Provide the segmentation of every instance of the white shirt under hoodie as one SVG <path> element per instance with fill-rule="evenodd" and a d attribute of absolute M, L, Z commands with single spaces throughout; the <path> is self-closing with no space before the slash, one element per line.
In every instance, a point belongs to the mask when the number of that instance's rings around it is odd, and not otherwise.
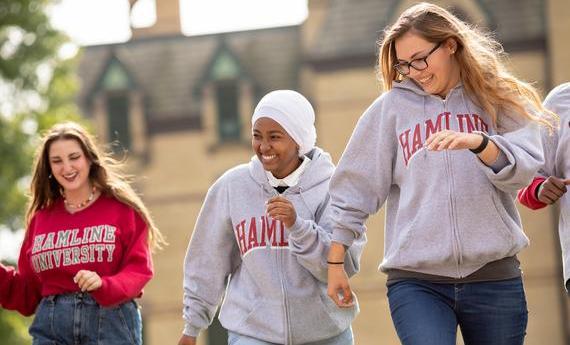
<path fill-rule="evenodd" d="M 328 192 L 329 181 L 334 169 L 330 156 L 316 147 L 310 154 L 304 170 L 296 185 L 288 188 L 282 195 L 294 204 L 298 219 L 292 228 L 286 229 L 282 223 L 271 219 L 266 214 L 266 201 L 279 194 L 269 183 L 261 162 L 254 156 L 250 162 L 229 170 L 215 182 L 209 190 L 197 220 L 185 260 L 184 271 L 184 334 L 194 336 L 209 326 L 223 298 L 219 319 L 223 327 L 234 332 L 268 342 L 282 344 L 303 344 L 333 337 L 347 329 L 358 312 L 358 307 L 339 309 L 327 295 L 327 269 L 326 258 L 331 242 L 331 227 L 322 222 L 331 218 L 325 216 L 330 210 Z M 345 268 L 350 276 L 359 270 L 359 260 L 365 240 L 362 236 L 349 250 L 345 260 Z"/>
<path fill-rule="evenodd" d="M 380 266 L 381 270 L 397 269 L 455 278 L 465 277 L 492 261 L 515 255 L 528 244 L 528 239 L 522 230 L 520 217 L 515 205 L 516 191 L 528 184 L 543 163 L 539 125 L 521 118 L 501 114 L 500 129 L 494 128 L 489 116 L 470 100 L 461 84 L 451 90 L 445 100 L 425 92 L 412 81 L 408 79 L 394 85 L 393 89 L 379 97 L 360 118 L 331 180 L 330 188 L 333 231 L 333 240 L 349 246 L 365 232 L 364 224 L 368 216 L 375 213 L 386 203 L 384 258 Z M 433 133 L 445 129 L 463 132 L 485 131 L 504 154 L 502 167 L 492 169 L 484 164 L 470 150 L 429 151 L 423 147 L 426 139 Z"/>

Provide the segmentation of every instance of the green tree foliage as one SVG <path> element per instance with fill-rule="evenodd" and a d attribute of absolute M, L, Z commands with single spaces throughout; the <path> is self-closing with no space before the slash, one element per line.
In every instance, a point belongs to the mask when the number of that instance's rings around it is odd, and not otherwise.
<path fill-rule="evenodd" d="M 71 44 L 65 35 L 51 27 L 47 14 L 49 7 L 54 4 L 55 0 L 1 0 L 0 5 L 0 154 L 4 162 L 10 163 L 0 165 L 0 193 L 3 201 L 0 205 L 0 224 L 12 229 L 17 229 L 23 226 L 23 214 L 26 203 L 24 193 L 29 184 L 25 177 L 29 175 L 34 148 L 37 144 L 38 133 L 55 123 L 67 119 L 77 119 L 77 112 L 73 100 L 76 88 L 76 81 L 73 76 L 75 65 L 73 60 L 62 58 L 60 52 L 64 44 Z"/>
<path fill-rule="evenodd" d="M 0 0 L 0 156 L 2 160 L 0 167 L 0 227 L 14 230 L 24 228 L 24 215 L 29 179 L 34 151 L 38 144 L 39 133 L 57 122 L 69 119 L 78 120 L 78 112 L 74 104 L 74 97 L 77 83 L 74 78 L 75 60 L 63 56 L 61 49 L 71 44 L 66 36 L 52 27 L 49 21 L 47 11 L 57 0 Z M 28 319 L 21 317 L 16 313 L 0 309 L 0 344 L 20 345 L 31 343 L 27 333 Z"/>

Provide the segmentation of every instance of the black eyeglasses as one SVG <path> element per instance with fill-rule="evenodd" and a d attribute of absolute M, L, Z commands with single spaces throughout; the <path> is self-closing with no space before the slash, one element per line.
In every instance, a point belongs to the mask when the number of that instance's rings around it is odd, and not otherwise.
<path fill-rule="evenodd" d="M 442 42 L 438 42 L 436 46 L 429 51 L 423 58 L 414 59 L 409 62 L 399 62 L 393 66 L 396 71 L 402 75 L 409 75 L 411 67 L 418 71 L 422 71 L 428 67 L 427 58 L 441 46 Z"/>

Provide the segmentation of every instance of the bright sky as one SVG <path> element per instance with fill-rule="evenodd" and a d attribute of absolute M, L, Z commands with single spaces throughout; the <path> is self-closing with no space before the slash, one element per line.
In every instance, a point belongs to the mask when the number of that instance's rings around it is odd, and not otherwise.
<path fill-rule="evenodd" d="M 16 261 L 18 256 L 19 251 L 24 235 L 24 231 L 21 231 L 14 233 L 5 228 L 0 227 L 0 260 L 5 259 L 9 259 L 12 261 Z"/>
<path fill-rule="evenodd" d="M 210 33 L 299 24 L 307 17 L 307 0 L 180 0 L 180 8 L 183 33 L 187 35 L 197 35 Z M 128 5 L 128 0 L 62 0 L 59 4 L 55 6 L 51 14 L 52 21 L 55 27 L 64 31 L 72 38 L 75 43 L 82 45 L 89 45 L 122 42 L 127 41 L 130 37 Z M 133 14 L 130 19 L 134 26 L 140 27 L 149 26 L 155 21 L 154 9 L 156 0 L 139 0 L 133 10 Z"/>

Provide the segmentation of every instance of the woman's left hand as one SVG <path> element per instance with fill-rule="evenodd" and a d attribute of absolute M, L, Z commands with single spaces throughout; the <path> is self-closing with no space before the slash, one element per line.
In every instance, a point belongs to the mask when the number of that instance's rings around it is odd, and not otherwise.
<path fill-rule="evenodd" d="M 295 209 L 292 203 L 288 200 L 282 196 L 277 196 L 270 199 L 267 203 L 267 213 L 271 218 L 282 221 L 287 228 L 291 228 L 295 223 L 297 217 Z"/>
<path fill-rule="evenodd" d="M 450 130 L 444 130 L 431 135 L 425 142 L 425 147 L 431 151 L 453 150 L 470 149 L 476 149 L 481 144 L 483 139 L 480 134 L 458 132 Z"/>
<path fill-rule="evenodd" d="M 96 272 L 85 270 L 79 270 L 73 279 L 76 284 L 78 285 L 82 292 L 88 292 L 96 290 L 102 286 L 102 280 L 100 276 Z"/>

